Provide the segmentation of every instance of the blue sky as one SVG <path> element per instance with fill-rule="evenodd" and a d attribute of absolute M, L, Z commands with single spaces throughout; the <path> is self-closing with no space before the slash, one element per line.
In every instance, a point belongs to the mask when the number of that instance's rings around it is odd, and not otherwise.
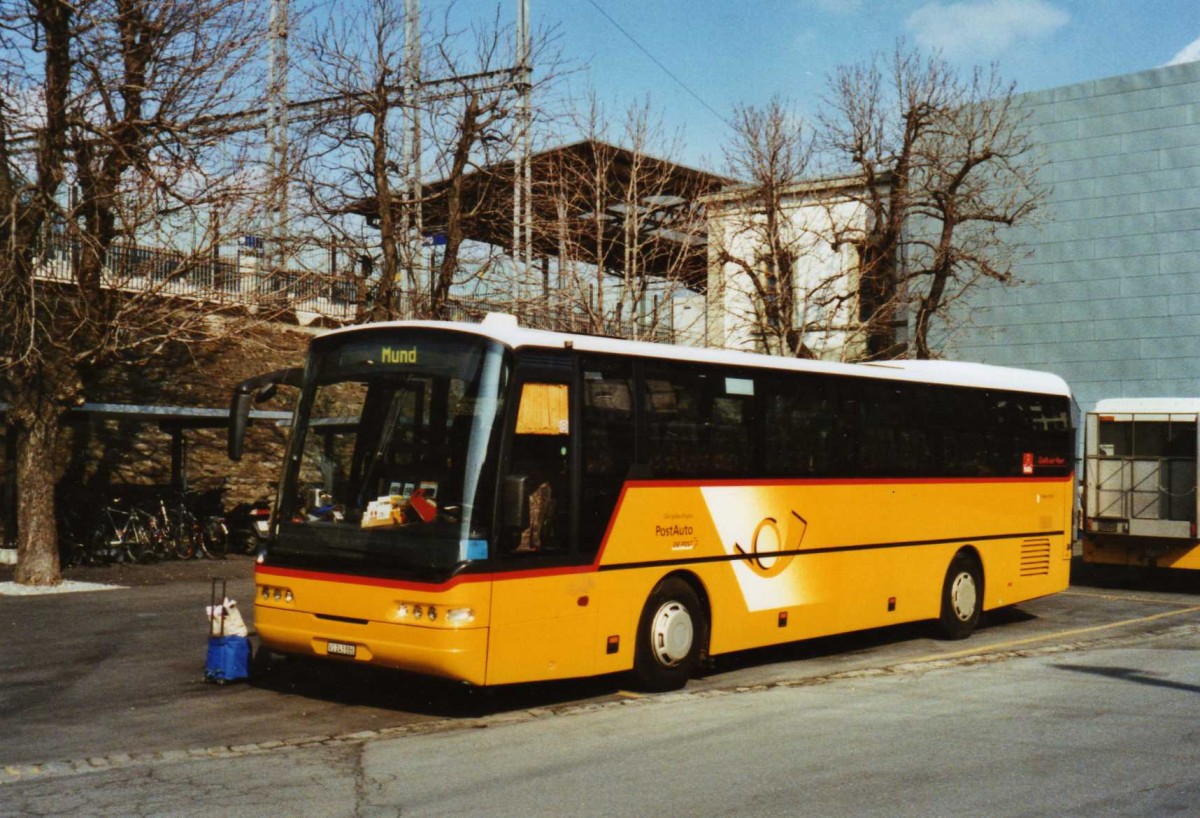
<path fill-rule="evenodd" d="M 583 70 L 568 79 L 574 93 L 591 84 L 614 113 L 649 95 L 668 129 L 683 129 L 687 147 L 679 160 L 717 168 L 726 134 L 724 121 L 738 104 L 761 105 L 776 95 L 792 101 L 802 116 L 811 116 L 819 107 L 827 76 L 839 65 L 862 61 L 877 51 L 890 51 L 898 37 L 926 49 L 941 49 L 945 57 L 963 68 L 996 60 L 1004 77 L 1016 82 L 1019 91 L 1037 90 L 1157 67 L 1182 56 L 1200 60 L 1200 0 L 684 0 L 530 0 L 533 27 L 556 29 L 563 55 Z M 498 0 L 504 18 L 516 7 L 515 0 Z M 495 1 L 466 0 L 467 5 L 495 9 Z M 424 0 L 423 6 L 431 11 L 436 1 Z"/>

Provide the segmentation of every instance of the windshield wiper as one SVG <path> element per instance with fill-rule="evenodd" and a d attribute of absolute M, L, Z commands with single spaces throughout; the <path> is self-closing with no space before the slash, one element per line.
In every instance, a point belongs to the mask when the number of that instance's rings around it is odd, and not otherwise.
<path fill-rule="evenodd" d="M 390 450 L 399 417 L 402 410 L 407 386 L 413 376 L 409 375 L 392 388 L 392 393 L 387 413 L 383 421 L 379 439 L 374 451 L 369 453 L 369 461 L 359 488 L 358 507 L 366 508 L 368 490 L 373 482 L 386 453 Z"/>

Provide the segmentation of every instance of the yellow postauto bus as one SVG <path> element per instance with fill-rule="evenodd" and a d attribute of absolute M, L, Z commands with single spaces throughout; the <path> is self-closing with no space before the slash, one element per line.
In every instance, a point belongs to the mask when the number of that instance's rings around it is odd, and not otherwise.
<path fill-rule="evenodd" d="M 986 611 L 1059 591 L 1068 585 L 1073 503 L 1074 405 L 1066 384 L 1053 375 L 969 364 L 916 361 L 847 365 L 521 329 L 511 316 L 490 316 L 480 323 L 400 322 L 333 330 L 314 339 L 305 367 L 250 380 L 235 395 L 230 456 L 239 452 L 249 405 L 257 391 L 279 380 L 301 387 L 270 535 L 256 568 L 255 624 L 265 651 L 378 664 L 485 686 L 630 671 L 645 690 L 681 687 L 706 656 L 897 623 L 930 620 L 950 639 L 968 636 Z"/>

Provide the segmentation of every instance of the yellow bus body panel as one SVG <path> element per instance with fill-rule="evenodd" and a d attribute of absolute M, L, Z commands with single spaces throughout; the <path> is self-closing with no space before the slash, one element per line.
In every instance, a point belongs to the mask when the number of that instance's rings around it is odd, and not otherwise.
<path fill-rule="evenodd" d="M 595 632 L 596 570 L 588 568 L 556 572 L 529 572 L 515 575 L 499 574 L 493 583 L 487 675 L 488 685 L 578 677 L 596 674 L 595 661 L 598 653 Z"/>
<path fill-rule="evenodd" d="M 261 567 L 256 570 L 255 628 L 265 648 L 286 654 L 329 657 L 328 645 L 331 641 L 356 646 L 354 661 L 371 662 L 410 671 L 465 681 L 479 686 L 486 683 L 488 624 L 491 586 L 489 582 L 465 582 L 447 587 L 388 582 L 363 578 Z M 447 611 L 459 608 L 471 608 L 475 620 L 466 626 L 454 626 L 444 622 Z M 401 603 L 422 606 L 422 619 L 401 621 L 397 614 Z M 274 590 L 292 591 L 293 602 L 275 601 Z M 427 612 L 431 604 L 439 611 L 439 619 L 430 623 Z M 263 599 L 264 586 L 270 598 Z"/>
<path fill-rule="evenodd" d="M 702 586 L 711 609 L 710 653 L 715 654 L 898 623 L 931 619 L 939 615 L 942 584 L 951 559 L 962 546 L 976 550 L 984 567 L 984 609 L 993 609 L 1060 591 L 1069 583 L 1071 499 L 1072 481 L 1068 478 L 1054 481 L 848 481 L 787 485 L 634 486 L 627 490 L 604 549 L 600 578 L 600 641 L 616 635 L 627 648 L 621 657 L 602 657 L 603 670 L 621 670 L 632 666 L 632 648 L 643 603 L 660 578 L 675 571 L 693 575 Z"/>
<path fill-rule="evenodd" d="M 1098 534 L 1092 533 L 1084 536 L 1082 558 L 1087 563 L 1134 567 L 1151 567 L 1186 570 L 1200 570 L 1200 541 L 1192 539 L 1165 539 Z"/>
<path fill-rule="evenodd" d="M 984 570 L 984 610 L 1006 606 L 1063 590 L 1069 582 L 1073 481 L 1069 478 L 1028 480 L 930 480 L 627 484 L 596 561 L 592 565 L 465 576 L 440 587 L 261 567 L 257 570 L 256 626 L 265 646 L 275 651 L 324 656 L 329 640 L 356 645 L 356 659 L 477 684 L 501 684 L 576 677 L 631 669 L 642 610 L 655 585 L 670 574 L 683 575 L 698 586 L 710 617 L 710 655 L 938 617 L 944 578 L 952 557 L 963 547 L 977 552 Z M 455 629 L 442 622 L 399 623 L 395 613 L 401 602 L 446 609 L 469 606 L 476 615 L 470 626 Z M 293 590 L 293 604 L 273 600 L 273 588 Z"/>

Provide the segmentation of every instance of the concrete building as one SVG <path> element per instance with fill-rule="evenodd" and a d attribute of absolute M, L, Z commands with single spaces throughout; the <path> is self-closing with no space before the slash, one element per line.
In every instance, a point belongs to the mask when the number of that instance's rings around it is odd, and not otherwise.
<path fill-rule="evenodd" d="M 780 214 L 781 228 L 775 241 L 795 258 L 793 277 L 796 324 L 818 330 L 805 333 L 801 341 L 823 359 L 847 361 L 862 358 L 866 342 L 858 322 L 859 259 L 854 241 L 837 241 L 838 233 L 860 232 L 867 216 L 861 202 L 863 182 L 855 177 L 834 177 L 791 184 L 782 192 Z M 780 286 L 771 276 L 765 249 L 771 242 L 763 204 L 751 187 L 735 186 L 702 198 L 708 221 L 708 263 L 706 345 L 731 349 L 777 352 L 763 336 L 763 298 L 758 288 Z"/>
<path fill-rule="evenodd" d="M 1037 224 L 1015 229 L 1008 238 L 1026 257 L 1014 263 L 1018 286 L 980 285 L 953 306 L 949 321 L 935 327 L 931 345 L 946 358 L 1051 371 L 1071 383 L 1083 411 L 1090 410 L 1098 400 L 1115 397 L 1200 396 L 1200 61 L 1021 95 L 1017 101 L 1028 110 L 1043 181 L 1052 189 Z M 762 348 L 754 332 L 751 292 L 736 264 L 722 263 L 713 248 L 730 247 L 735 255 L 753 260 L 762 231 L 755 232 L 755 204 L 736 188 L 707 197 L 710 245 L 707 336 L 709 345 L 737 348 Z M 796 271 L 799 308 L 820 283 L 839 281 L 852 313 L 857 278 L 852 248 L 827 236 L 831 214 L 852 204 L 838 201 L 838 187 L 854 184 L 850 179 L 808 181 L 787 192 L 787 212 L 794 234 L 809 241 Z M 813 341 L 824 357 L 853 359 L 861 349 L 850 314 L 831 322 L 844 330 Z M 853 224 L 854 213 L 840 212 L 837 221 Z"/>
<path fill-rule="evenodd" d="M 1031 255 L 1015 267 L 1023 286 L 980 289 L 959 307 L 958 320 L 967 324 L 939 345 L 949 358 L 1053 371 L 1071 383 L 1082 410 L 1091 410 L 1097 400 L 1117 397 L 1200 396 L 1200 61 L 1022 95 L 1021 102 L 1031 113 L 1035 142 L 1042 144 L 1045 180 L 1053 187 L 1046 209 L 1047 222 L 1016 234 Z"/>

